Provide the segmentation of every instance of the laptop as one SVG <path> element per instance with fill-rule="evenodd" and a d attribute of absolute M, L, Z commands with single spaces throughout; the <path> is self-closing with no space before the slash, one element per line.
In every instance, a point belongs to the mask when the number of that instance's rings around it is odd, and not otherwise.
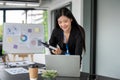
<path fill-rule="evenodd" d="M 46 69 L 49 70 L 57 70 L 58 74 L 58 76 L 74 77 L 80 77 L 80 56 L 78 55 L 45 55 L 45 59 Z"/>

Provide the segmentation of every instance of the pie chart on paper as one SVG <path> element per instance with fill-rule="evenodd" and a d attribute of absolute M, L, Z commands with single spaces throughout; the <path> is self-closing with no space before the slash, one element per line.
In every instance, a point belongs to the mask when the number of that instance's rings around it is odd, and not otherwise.
<path fill-rule="evenodd" d="M 20 37 L 20 38 L 22 42 L 26 42 L 28 39 L 27 35 L 22 34 Z"/>

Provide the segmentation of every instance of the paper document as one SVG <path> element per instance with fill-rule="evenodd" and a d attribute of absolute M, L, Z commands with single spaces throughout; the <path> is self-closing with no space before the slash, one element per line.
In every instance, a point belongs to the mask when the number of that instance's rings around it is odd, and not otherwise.
<path fill-rule="evenodd" d="M 20 61 L 16 62 L 11 62 L 7 63 L 8 65 L 15 66 L 27 66 L 31 64 L 34 64 L 34 62 L 26 61 Z"/>
<path fill-rule="evenodd" d="M 17 68 L 9 68 L 4 70 L 10 74 L 14 75 L 19 74 L 28 73 L 28 70 L 21 67 Z"/>

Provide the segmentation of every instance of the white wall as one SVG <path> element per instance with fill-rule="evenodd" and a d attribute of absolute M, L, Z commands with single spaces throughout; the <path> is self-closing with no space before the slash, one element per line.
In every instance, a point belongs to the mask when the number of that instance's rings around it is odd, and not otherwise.
<path fill-rule="evenodd" d="M 98 21 L 97 36 L 97 60 L 96 64 L 97 66 L 96 68 L 97 74 L 105 76 L 107 76 L 120 79 L 120 61 L 119 63 L 120 59 L 120 36 L 119 38 L 120 32 L 120 0 L 98 0 L 98 18 L 97 23 Z"/>

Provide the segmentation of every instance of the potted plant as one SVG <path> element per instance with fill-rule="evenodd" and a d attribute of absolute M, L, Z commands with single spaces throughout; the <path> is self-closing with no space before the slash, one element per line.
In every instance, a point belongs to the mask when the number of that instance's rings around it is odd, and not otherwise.
<path fill-rule="evenodd" d="M 45 70 L 41 73 L 43 74 L 41 75 L 44 79 L 45 80 L 55 80 L 56 76 L 58 75 L 56 70 Z"/>

